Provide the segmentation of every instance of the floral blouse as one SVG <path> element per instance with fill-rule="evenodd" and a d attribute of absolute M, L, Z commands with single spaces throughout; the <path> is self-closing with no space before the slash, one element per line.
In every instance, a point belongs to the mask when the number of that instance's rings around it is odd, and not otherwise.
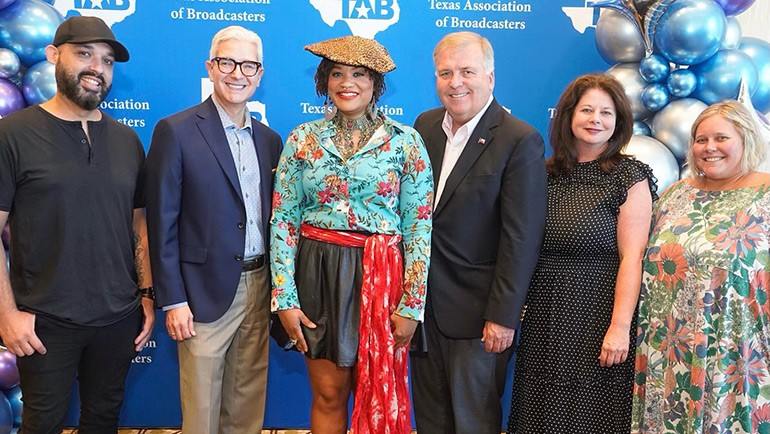
<path fill-rule="evenodd" d="M 335 131 L 332 121 L 321 119 L 300 125 L 290 133 L 280 159 L 276 173 L 272 207 L 270 253 L 272 277 L 272 311 L 300 308 L 295 281 L 295 265 L 300 224 L 304 223 L 327 229 L 401 235 L 403 240 L 404 262 L 404 291 L 396 314 L 422 322 L 425 303 L 432 225 L 433 179 L 427 152 L 419 133 L 380 114 L 384 123 L 361 149 L 347 160 L 343 159 L 332 141 Z"/>

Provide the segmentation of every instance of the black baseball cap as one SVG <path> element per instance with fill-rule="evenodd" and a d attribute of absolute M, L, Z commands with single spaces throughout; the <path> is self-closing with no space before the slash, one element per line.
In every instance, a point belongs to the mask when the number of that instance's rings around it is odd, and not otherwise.
<path fill-rule="evenodd" d="M 56 31 L 52 45 L 58 47 L 64 43 L 81 44 L 92 42 L 105 42 L 113 48 L 116 62 L 125 62 L 129 60 L 129 53 L 125 46 L 116 40 L 113 33 L 103 20 L 97 17 L 87 16 L 74 16 L 61 23 Z"/>

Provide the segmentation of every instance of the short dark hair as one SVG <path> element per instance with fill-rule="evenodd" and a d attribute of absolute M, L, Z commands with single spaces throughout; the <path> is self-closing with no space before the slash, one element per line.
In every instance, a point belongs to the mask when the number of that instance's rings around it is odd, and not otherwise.
<path fill-rule="evenodd" d="M 625 156 L 622 151 L 633 135 L 633 116 L 631 106 L 623 87 L 616 79 L 610 76 L 601 74 L 588 74 L 579 77 L 572 82 L 563 93 L 556 107 L 556 113 L 549 130 L 549 138 L 553 153 L 546 163 L 547 169 L 550 174 L 557 175 L 572 172 L 577 162 L 577 152 L 575 146 L 575 138 L 572 129 L 572 120 L 576 106 L 585 93 L 593 89 L 598 89 L 606 93 L 612 100 L 615 107 L 616 117 L 615 129 L 608 142 L 608 146 L 600 155 L 598 159 L 601 169 L 608 174 Z"/>
<path fill-rule="evenodd" d="M 314 78 L 316 86 L 316 92 L 319 96 L 328 97 L 328 82 L 331 71 L 337 63 L 323 57 L 317 68 Z M 385 91 L 384 75 L 365 67 L 361 67 L 364 68 L 371 79 L 373 83 L 373 101 L 376 103 Z"/>

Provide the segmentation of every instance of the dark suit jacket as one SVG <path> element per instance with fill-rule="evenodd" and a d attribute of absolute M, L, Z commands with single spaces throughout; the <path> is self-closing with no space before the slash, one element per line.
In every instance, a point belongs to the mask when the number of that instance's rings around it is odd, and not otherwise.
<path fill-rule="evenodd" d="M 481 338 L 486 319 L 513 329 L 517 327 L 530 282 L 541 249 L 547 206 L 547 181 L 544 162 L 544 142 L 539 132 L 509 114 L 494 100 L 472 133 L 465 148 L 448 178 L 440 199 L 434 211 L 431 260 L 428 282 L 428 304 L 442 333 L 449 338 L 462 339 Z M 434 182 L 438 186 L 447 138 L 441 126 L 446 109 L 440 108 L 421 113 L 414 125 L 424 140 L 433 166 Z"/>
<path fill-rule="evenodd" d="M 241 274 L 245 240 L 246 213 L 235 165 L 220 118 L 213 102 L 210 97 L 205 102 L 159 121 L 155 128 L 144 168 L 144 181 L 153 281 L 159 306 L 166 306 L 187 301 L 196 321 L 207 323 L 219 319 L 232 304 Z M 283 143 L 277 133 L 252 118 L 252 133 L 260 166 L 261 188 L 262 233 L 267 241 L 272 195 L 273 177 Z"/>

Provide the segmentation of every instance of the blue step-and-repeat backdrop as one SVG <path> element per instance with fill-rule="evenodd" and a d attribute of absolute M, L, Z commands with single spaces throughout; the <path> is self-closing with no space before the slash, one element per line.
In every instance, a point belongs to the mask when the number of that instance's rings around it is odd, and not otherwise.
<path fill-rule="evenodd" d="M 75 15 L 91 15 L 103 18 L 132 53 L 130 62 L 116 65 L 113 89 L 101 107 L 137 132 L 147 148 L 157 120 L 205 100 L 212 90 L 205 68 L 212 36 L 226 25 L 240 25 L 255 31 L 263 38 L 265 75 L 248 107 L 256 117 L 285 137 L 295 125 L 320 117 L 324 101 L 315 95 L 313 77 L 319 58 L 303 50 L 305 45 L 329 38 L 353 34 L 376 39 L 388 49 L 398 68 L 386 76 L 387 89 L 379 107 L 390 117 L 410 125 L 420 112 L 440 105 L 435 95 L 432 50 L 439 39 L 449 32 L 469 30 L 483 34 L 492 42 L 496 56 L 496 98 L 516 116 L 532 124 L 545 136 L 558 97 L 571 80 L 584 73 L 605 71 L 614 63 L 627 62 L 614 70 L 625 86 L 635 85 L 634 103 L 639 106 L 647 85 L 638 73 L 638 63 L 646 53 L 641 30 L 650 24 L 630 22 L 629 5 L 656 8 L 676 2 L 688 9 L 690 24 L 705 22 L 696 16 L 700 3 L 712 0 L 459 0 L 0 0 L 0 46 L 17 52 L 24 67 L 16 77 L 0 77 L 0 100 L 0 114 L 24 106 L 24 99 L 8 83 L 19 83 L 28 104 L 36 102 L 47 92 L 53 92 L 52 68 L 39 58 L 40 38 L 50 37 L 62 18 Z M 163 313 L 159 313 L 154 337 L 136 357 L 129 378 L 121 425 L 128 427 L 173 427 L 181 425 L 176 344 L 166 335 Z M 309 387 L 302 355 L 286 352 L 271 344 L 268 392 L 265 427 L 309 427 Z M 770 44 L 754 41 L 745 49 L 757 68 L 746 58 L 726 69 L 755 71 L 752 91 L 765 112 L 770 105 Z M 741 40 L 740 24 L 726 22 L 720 9 L 705 18 L 727 23 L 728 28 L 716 44 L 736 51 Z M 606 20 L 599 50 L 595 41 L 600 14 L 593 3 L 600 3 L 615 11 Z M 661 146 L 672 169 L 672 180 L 679 176 L 680 157 Z M 699 85 L 714 90 L 738 91 L 734 82 L 703 82 Z M 754 0 L 714 0 L 721 5 L 751 5 Z M 0 52 L 0 76 L 10 67 L 4 52 Z M 703 77 L 719 73 L 718 66 L 700 69 Z M 653 113 L 640 107 L 639 127 Z M 680 124 L 678 117 L 662 124 L 670 129 Z M 682 37 L 701 41 L 701 35 L 693 33 Z M 660 98 L 642 102 L 665 106 Z M 76 423 L 75 403 L 68 422 Z M 508 409 L 508 391 L 503 406 Z M 668 29 L 692 27 L 672 25 Z"/>
<path fill-rule="evenodd" d="M 237 24 L 256 31 L 263 39 L 265 75 L 249 106 L 255 116 L 285 137 L 295 125 L 320 117 L 323 101 L 315 95 L 313 77 L 319 58 L 303 50 L 304 45 L 325 39 L 352 34 L 374 38 L 387 47 L 398 68 L 386 76 L 387 91 L 379 104 L 386 114 L 409 125 L 420 112 L 440 105 L 436 95 L 431 51 L 441 37 L 452 31 L 474 30 L 491 39 L 496 55 L 496 98 L 515 115 L 531 123 L 545 135 L 552 108 L 565 86 L 580 73 L 605 70 L 608 66 L 596 51 L 593 32 L 599 13 L 582 0 L 526 0 L 522 1 L 474 0 L 452 1 L 416 0 L 55 0 L 54 5 L 64 16 L 77 14 L 101 16 L 133 55 L 129 63 L 117 65 L 113 89 L 103 106 L 116 118 L 133 127 L 148 148 L 154 126 L 159 119 L 197 103 L 212 92 L 205 68 L 212 36 L 222 27 Z M 121 421 L 122 426 L 179 426 L 181 420 L 175 343 L 167 337 L 162 314 L 150 345 L 137 356 L 128 380 L 126 401 Z M 302 355 L 284 352 L 272 343 L 265 427 L 309 427 L 309 386 Z"/>

